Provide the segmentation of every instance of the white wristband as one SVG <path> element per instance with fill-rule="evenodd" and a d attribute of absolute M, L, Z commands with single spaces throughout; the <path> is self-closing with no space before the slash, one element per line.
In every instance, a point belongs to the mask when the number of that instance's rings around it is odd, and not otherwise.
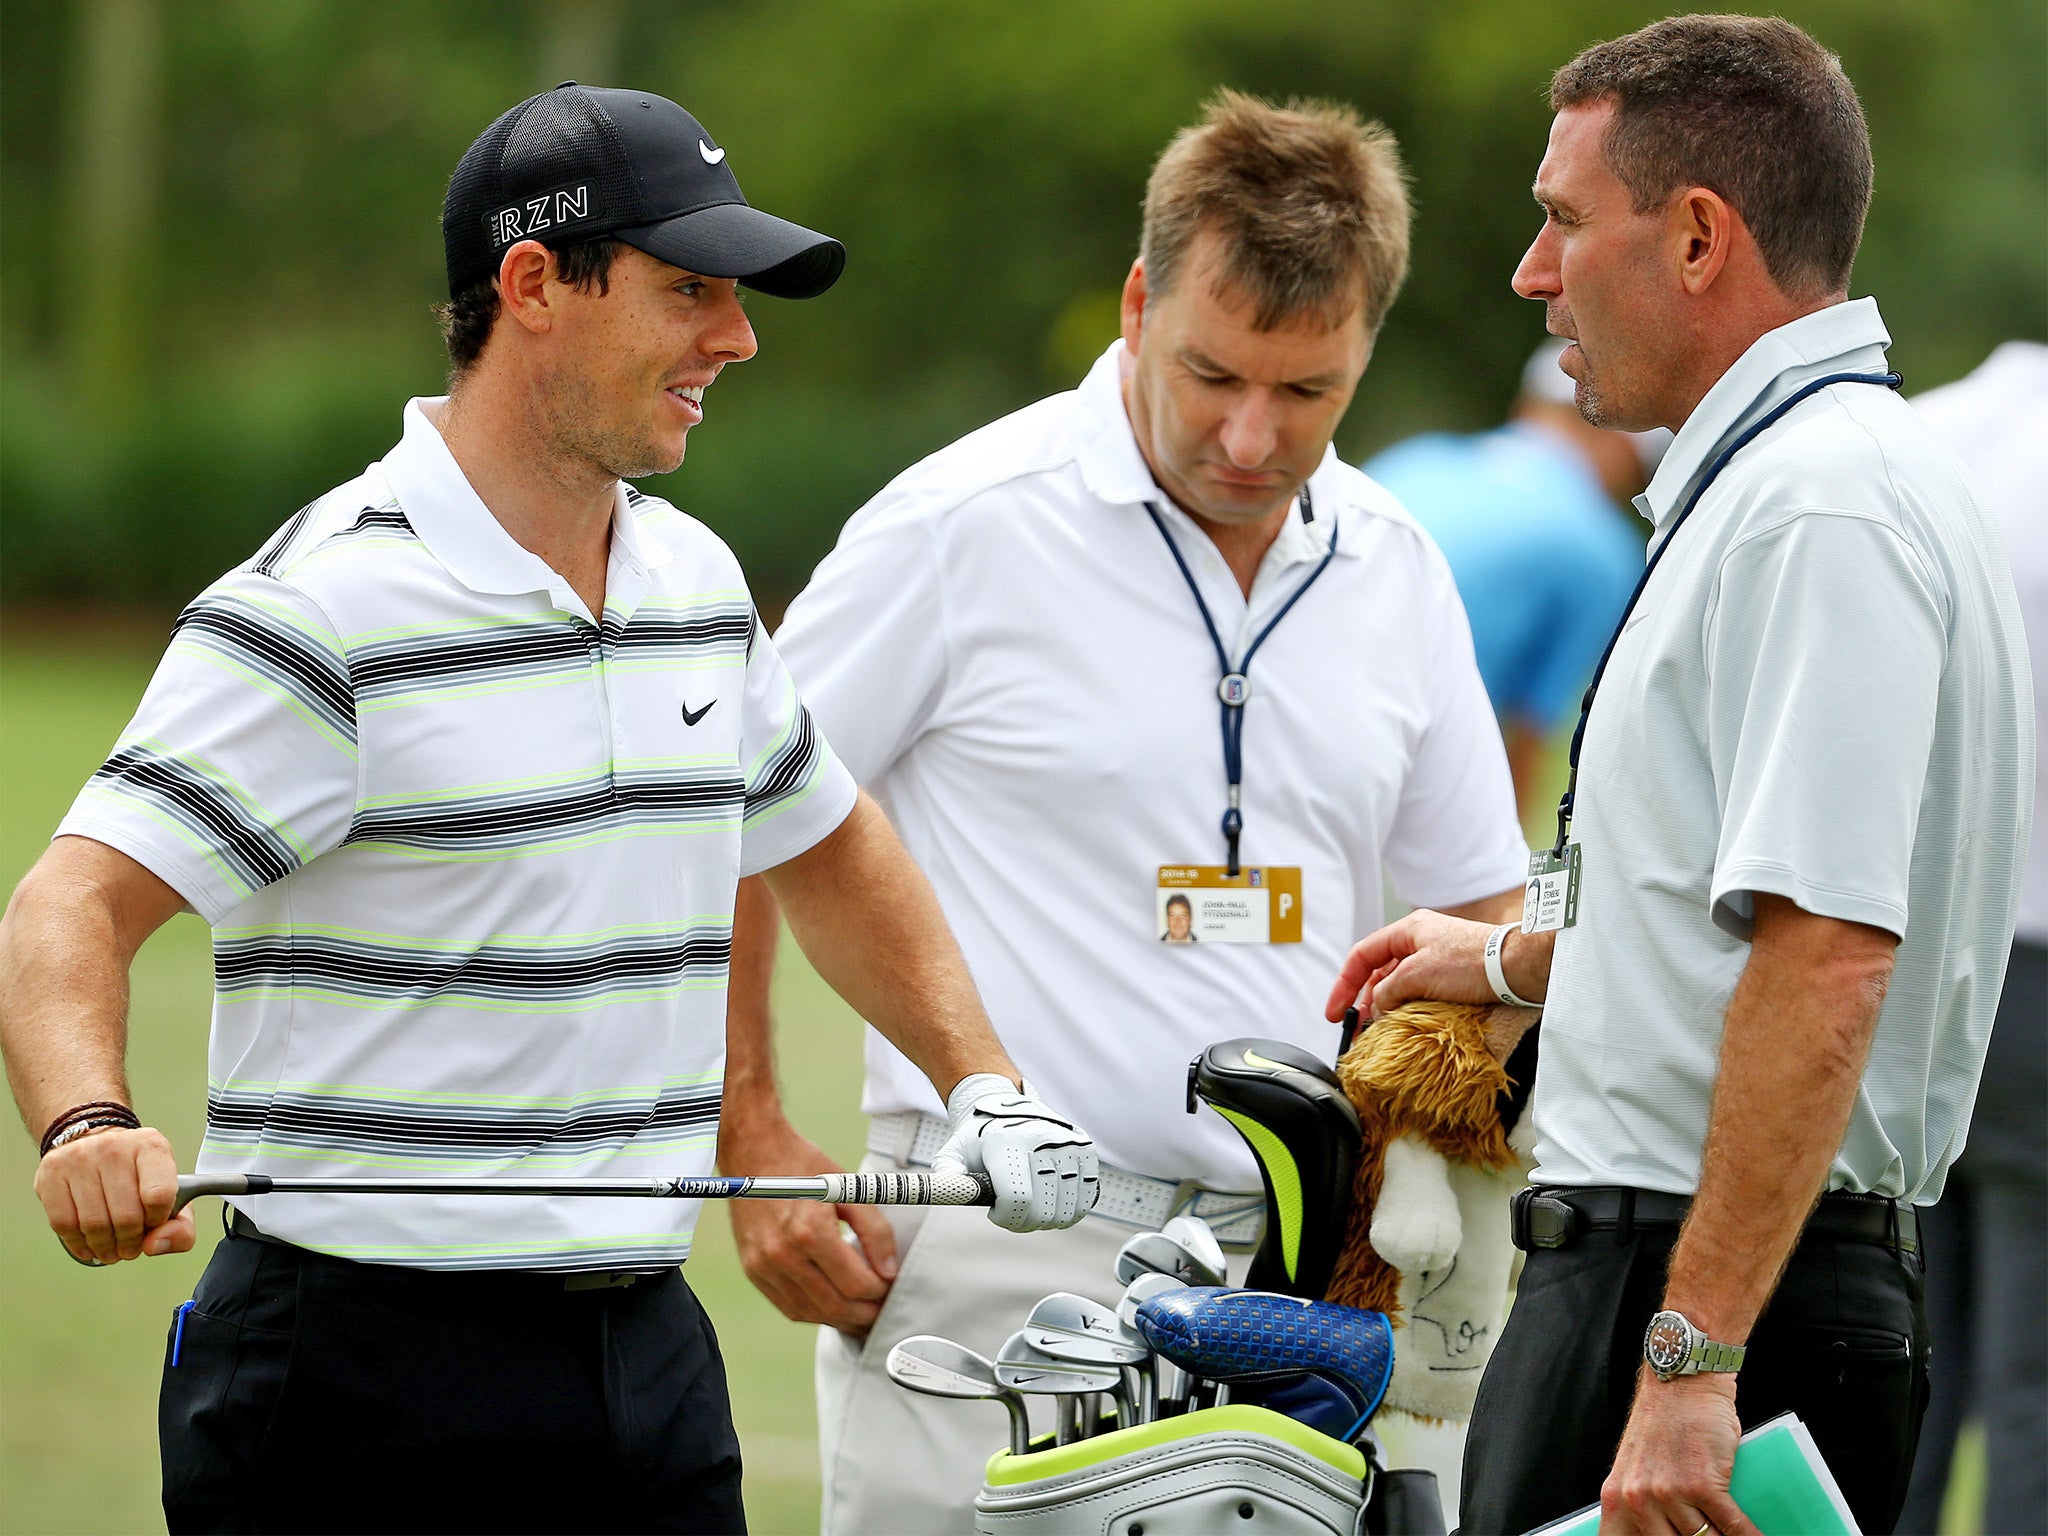
<path fill-rule="evenodd" d="M 1521 924 L 1517 921 L 1503 924 L 1492 931 L 1485 946 L 1484 955 L 1485 974 L 1489 986 L 1501 1002 L 1525 1008 L 1539 1008 L 1540 1004 L 1523 998 L 1514 992 L 1505 978 L 1502 962 L 1502 953 L 1507 933 L 1520 931 Z"/>

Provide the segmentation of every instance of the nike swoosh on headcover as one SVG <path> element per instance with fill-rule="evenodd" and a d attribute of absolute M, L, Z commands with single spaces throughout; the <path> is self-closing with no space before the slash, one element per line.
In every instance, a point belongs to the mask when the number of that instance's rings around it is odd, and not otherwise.
<path fill-rule="evenodd" d="M 723 148 L 714 150 L 704 141 L 700 139 L 699 148 L 700 154 L 705 163 L 715 165 L 721 162 L 725 157 L 727 151 Z"/>

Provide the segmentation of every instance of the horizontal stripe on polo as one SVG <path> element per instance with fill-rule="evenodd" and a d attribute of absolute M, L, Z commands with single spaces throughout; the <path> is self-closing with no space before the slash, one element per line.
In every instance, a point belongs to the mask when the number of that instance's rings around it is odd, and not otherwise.
<path fill-rule="evenodd" d="M 609 608 L 596 636 L 546 619 L 475 620 L 351 638 L 350 661 L 356 694 L 364 708 L 388 708 L 433 701 L 449 694 L 530 686 L 538 680 L 579 678 L 588 666 L 593 640 L 609 648 L 607 663 L 613 669 L 700 669 L 720 666 L 744 655 L 752 609 L 741 592 L 670 604 L 647 603 L 627 619 Z"/>
<path fill-rule="evenodd" d="M 411 936 L 346 933 L 303 924 L 281 929 L 249 931 L 215 929 L 215 987 L 223 1002 L 255 996 L 315 997 L 346 1005 L 416 1008 L 454 1002 L 471 1009 L 563 1010 L 593 1008 L 622 998 L 670 995 L 681 988 L 723 987 L 730 956 L 730 917 L 698 926 L 573 936 L 499 937 L 472 943 L 452 943 Z"/>
<path fill-rule="evenodd" d="M 583 1173 L 594 1161 L 629 1149 L 643 1158 L 716 1138 L 721 1083 L 714 1077 L 663 1084 L 658 1090 L 628 1090 L 566 1098 L 469 1098 L 448 1094 L 401 1095 L 345 1085 L 303 1083 L 211 1084 L 207 1104 L 208 1139 L 215 1145 L 282 1157 L 330 1157 L 340 1152 L 367 1168 L 464 1177 L 491 1176 L 515 1159 L 525 1172 Z"/>
<path fill-rule="evenodd" d="M 88 782 L 81 801 L 126 800 L 132 807 L 173 828 L 189 847 L 226 872 L 236 889 L 245 895 L 286 877 L 302 864 L 308 851 L 283 822 L 267 817 L 251 795 L 222 770 L 195 755 L 182 755 L 147 737 L 118 749 Z"/>
<path fill-rule="evenodd" d="M 173 641 L 200 651 L 215 664 L 270 692 L 352 748 L 357 740 L 356 700 L 347 660 L 319 634 L 296 621 L 289 609 L 234 594 L 209 593 L 188 606 L 178 619 Z"/>
<path fill-rule="evenodd" d="M 593 769 L 543 781 L 466 787 L 419 796 L 390 797 L 361 804 L 347 841 L 452 857 L 546 847 L 578 846 L 591 836 L 622 837 L 702 826 L 732 828 L 748 800 L 747 788 L 731 762 L 619 764 L 615 770 Z"/>

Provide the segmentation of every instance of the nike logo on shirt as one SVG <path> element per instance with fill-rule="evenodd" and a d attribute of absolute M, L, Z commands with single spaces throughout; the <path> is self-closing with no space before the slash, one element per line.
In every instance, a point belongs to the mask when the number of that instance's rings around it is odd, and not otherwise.
<path fill-rule="evenodd" d="M 684 723 L 688 726 L 694 727 L 711 709 L 717 701 L 715 698 L 693 712 L 685 702 L 681 707 L 681 713 Z"/>

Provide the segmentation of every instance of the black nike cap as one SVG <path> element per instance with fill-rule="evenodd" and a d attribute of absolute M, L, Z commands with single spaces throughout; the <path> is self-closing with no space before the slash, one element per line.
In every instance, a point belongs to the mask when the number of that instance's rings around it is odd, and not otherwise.
<path fill-rule="evenodd" d="M 658 95 L 629 89 L 589 88 L 569 82 L 518 104 L 495 121 L 466 151 L 452 176 L 442 216 L 450 297 L 495 274 L 505 251 L 520 240 L 537 239 L 552 247 L 608 235 L 677 267 L 707 276 L 731 278 L 777 298 L 810 298 L 827 291 L 844 269 L 845 249 L 834 239 L 749 206 L 721 146 L 680 106 Z"/>

